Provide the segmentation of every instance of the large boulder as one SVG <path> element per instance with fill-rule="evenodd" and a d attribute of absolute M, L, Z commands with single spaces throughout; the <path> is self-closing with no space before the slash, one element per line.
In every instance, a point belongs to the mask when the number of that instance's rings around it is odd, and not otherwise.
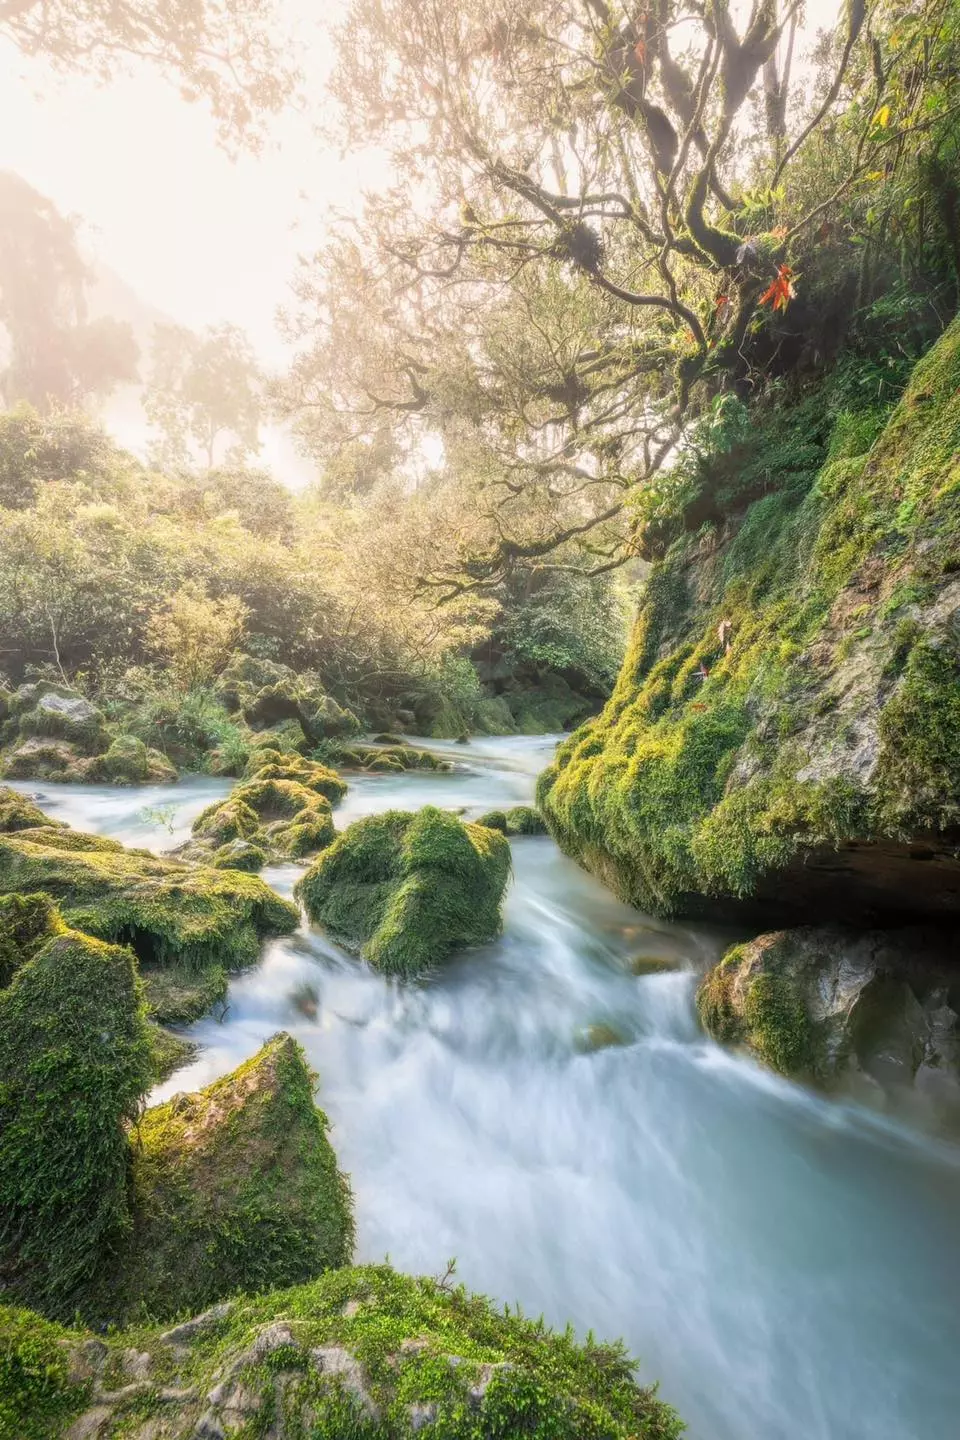
<path fill-rule="evenodd" d="M 225 1302 L 167 1329 L 139 1326 L 133 1331 L 111 1330 L 101 1337 L 58 1328 L 25 1311 L 0 1308 L 0 1373 L 11 1377 L 0 1403 L 8 1434 L 30 1440 L 102 1440 L 121 1433 L 130 1440 L 193 1440 L 197 1437 L 313 1436 L 339 1440 L 407 1440 L 432 1433 L 456 1440 L 548 1437 L 552 1440 L 677 1440 L 684 1428 L 674 1411 L 636 1377 L 634 1364 L 621 1345 L 591 1342 L 582 1346 L 572 1337 L 434 1279 L 407 1277 L 383 1265 L 334 1271 L 309 1284 L 254 1300 Z"/>
<path fill-rule="evenodd" d="M 128 1143 L 125 1129 L 150 1081 L 150 1049 L 131 951 L 67 931 L 51 936 L 0 993 L 0 1272 L 6 1292 L 58 1316 L 71 1317 L 79 1297 L 128 1222 Z"/>
<path fill-rule="evenodd" d="M 15 720 L 20 736 L 39 736 L 65 741 L 75 746 L 80 753 L 91 755 L 99 753 L 109 743 L 103 713 L 88 700 L 70 687 L 45 681 L 21 686 L 9 700 L 10 720 Z"/>
<path fill-rule="evenodd" d="M 501 930 L 500 906 L 510 867 L 510 846 L 502 833 L 462 821 L 430 806 L 416 813 L 391 812 L 363 819 L 348 827 L 318 859 L 296 887 L 310 919 L 328 930 L 380 972 L 407 978 L 419 976 L 446 958 L 454 948 L 491 941 Z"/>
<path fill-rule="evenodd" d="M 226 992 L 226 971 L 255 962 L 264 938 L 294 932 L 300 919 L 296 907 L 279 898 L 256 876 L 232 870 L 196 866 L 123 847 L 108 838 L 88 835 L 48 822 L 0 834 L 0 895 L 43 891 L 57 901 L 66 924 L 98 938 L 132 946 L 142 966 L 155 1017 L 170 1023 L 195 1017 Z M 22 798 L 0 787 L 0 817 L 5 805 L 13 812 Z M 171 987 L 175 998 L 172 1009 L 166 1005 Z M 46 821 L 38 811 L 29 818 Z"/>
<path fill-rule="evenodd" d="M 327 1134 L 328 1120 L 313 1102 L 313 1078 L 300 1049 L 288 1034 L 279 1034 L 236 1071 L 195 1094 L 179 1094 L 141 1116 L 133 1143 L 133 1229 L 113 1268 L 102 1276 L 98 1289 L 105 1315 L 112 1317 L 144 1312 L 159 1317 L 200 1309 L 240 1291 L 257 1293 L 314 1278 L 328 1268 L 349 1264 L 354 1243 L 349 1183 L 339 1171 Z"/>
<path fill-rule="evenodd" d="M 960 967 L 952 937 L 918 930 L 857 932 L 833 927 L 804 927 L 767 934 L 732 948 L 701 982 L 696 1003 L 704 1028 L 719 1042 L 744 1047 L 773 1069 L 792 1078 L 813 1079 L 829 1087 L 862 1077 L 861 1091 L 892 1092 L 916 1086 L 960 1107 Z"/>
<path fill-rule="evenodd" d="M 919 364 L 900 403 L 886 419 L 846 414 L 831 432 L 810 405 L 767 411 L 734 467 L 747 493 L 676 539 L 650 575 L 636 629 L 615 690 L 603 713 L 564 742 L 539 784 L 539 805 L 560 844 L 641 908 L 661 913 L 756 915 L 761 923 L 802 923 L 811 913 L 855 924 L 960 914 L 960 498 L 954 475 L 960 435 L 960 320 Z M 704 460 L 707 488 L 717 479 Z"/>

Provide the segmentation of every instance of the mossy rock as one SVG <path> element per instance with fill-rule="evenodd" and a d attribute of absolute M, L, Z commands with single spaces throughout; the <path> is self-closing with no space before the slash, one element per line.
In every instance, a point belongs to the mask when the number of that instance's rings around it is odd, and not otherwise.
<path fill-rule="evenodd" d="M 0 988 L 8 985 L 19 968 L 33 958 L 46 941 L 64 928 L 55 904 L 47 894 L 24 894 L 0 895 Z"/>
<path fill-rule="evenodd" d="M 160 1318 L 200 1309 L 242 1291 L 256 1293 L 316 1277 L 327 1269 L 349 1263 L 353 1245 L 352 1203 L 348 1183 L 339 1170 L 327 1136 L 328 1120 L 313 1102 L 313 1077 L 296 1042 L 280 1033 L 236 1071 L 195 1094 L 181 1094 L 144 1112 L 133 1140 L 133 1229 L 116 1265 L 99 1283 L 105 1317 L 145 1313 Z"/>
<path fill-rule="evenodd" d="M 218 847 L 211 856 L 209 863 L 216 868 L 241 870 L 250 873 L 258 873 L 267 862 L 267 853 L 262 847 L 244 839 L 236 838 Z"/>
<path fill-rule="evenodd" d="M 195 965 L 141 966 L 141 977 L 148 1013 L 155 1022 L 161 1025 L 187 1025 L 199 1020 L 217 1007 L 225 1004 L 228 995 L 229 979 L 227 971 L 222 964 L 212 962 L 200 968 Z"/>
<path fill-rule="evenodd" d="M 732 948 L 703 979 L 697 994 L 697 1007 L 704 1030 L 720 1043 L 745 1048 L 764 1064 L 790 1078 L 813 1080 L 831 1088 L 851 1075 L 867 1075 L 882 1088 L 911 1087 L 921 1069 L 936 1072 L 960 1093 L 960 988 L 952 934 L 935 931 L 858 931 L 826 925 L 771 932 Z"/>
<path fill-rule="evenodd" d="M 24 740 L 4 751 L 0 759 L 0 772 L 4 778 L 12 780 L 38 779 L 58 783 L 86 783 L 91 777 L 91 769 L 97 762 L 86 756 L 74 745 L 66 741 L 36 737 Z"/>
<path fill-rule="evenodd" d="M 346 793 L 348 786 L 338 774 L 327 765 L 295 753 L 260 750 L 252 755 L 245 769 L 245 778 L 254 781 L 283 780 L 297 783 L 336 804 Z"/>
<path fill-rule="evenodd" d="M 89 773 L 89 778 L 124 784 L 169 784 L 178 781 L 178 772 L 162 753 L 146 746 L 143 741 L 132 735 L 122 735 L 114 739 L 105 753 L 97 758 Z"/>
<path fill-rule="evenodd" d="M 12 833 L 38 827 L 55 826 L 59 827 L 59 823 L 51 820 L 27 797 L 9 787 L 0 786 L 0 833 Z"/>
<path fill-rule="evenodd" d="M 311 672 L 298 673 L 284 665 L 248 656 L 236 656 L 230 663 L 218 681 L 217 693 L 229 710 L 241 712 L 246 722 L 254 729 L 263 730 L 292 722 L 299 725 L 310 744 L 315 745 L 324 739 L 356 733 L 360 729 L 356 717 L 326 694 L 318 677 Z"/>
<path fill-rule="evenodd" d="M 48 682 L 20 686 L 9 702 L 10 717 L 15 718 L 19 734 L 23 738 L 40 737 L 68 742 L 82 754 L 98 755 L 110 744 L 103 713 L 77 692 L 68 687 Z"/>
<path fill-rule="evenodd" d="M 55 1315 L 71 1315 L 80 1295 L 128 1222 L 128 1151 L 125 1126 L 134 1116 L 151 1077 L 150 1045 L 131 951 L 69 931 L 51 937 L 0 994 L 0 1259 L 7 1293 Z"/>
<path fill-rule="evenodd" d="M 515 806 L 506 811 L 496 810 L 487 812 L 478 819 L 476 823 L 497 830 L 509 836 L 546 834 L 547 827 L 541 815 L 535 808 L 527 806 Z"/>
<path fill-rule="evenodd" d="M 640 908 L 660 914 L 742 913 L 754 898 L 770 914 L 799 919 L 810 911 L 834 919 L 960 913 L 960 574 L 960 494 L 955 463 L 960 441 L 960 321 L 955 321 L 917 367 L 903 398 L 887 417 L 866 425 L 812 416 L 810 404 L 756 411 L 751 464 L 776 487 L 703 534 L 681 535 L 650 573 L 640 614 L 616 688 L 603 712 L 564 742 L 538 784 L 538 804 L 559 844 Z M 911 844 L 940 844 L 937 884 L 918 885 Z M 797 473 L 773 463 L 784 454 L 785 438 L 809 456 Z M 807 432 L 816 422 L 824 434 L 812 445 Z"/>
<path fill-rule="evenodd" d="M 635 1364 L 619 1343 L 578 1343 L 572 1331 L 557 1332 L 451 1284 L 401 1275 L 386 1265 L 332 1270 L 311 1283 L 257 1298 L 225 1303 L 166 1331 L 153 1327 L 111 1330 L 102 1338 L 52 1326 L 27 1312 L 0 1306 L 0 1376 L 12 1377 L 0 1400 L 0 1414 L 17 1440 L 64 1440 L 72 1422 L 78 1435 L 186 1440 L 201 1434 L 253 1435 L 271 1433 L 339 1440 L 411 1440 L 414 1435 L 442 1435 L 447 1440 L 601 1440 L 678 1440 L 684 1427 L 674 1411 L 637 1378 Z M 139 1416 L 125 1387 L 138 1380 L 145 1398 Z"/>
<path fill-rule="evenodd" d="M 458 819 L 430 806 L 416 813 L 392 812 L 363 819 L 348 827 L 318 859 L 297 886 L 297 894 L 312 921 L 325 927 L 380 972 L 407 978 L 419 976 L 443 960 L 454 948 L 491 941 L 500 931 L 500 905 L 511 865 L 508 841 L 497 832 Z"/>
<path fill-rule="evenodd" d="M 150 1062 L 151 1078 L 154 1084 L 160 1084 L 187 1064 L 197 1054 L 199 1046 L 148 1018 L 147 1023 L 147 1032 L 150 1048 Z"/>
<path fill-rule="evenodd" d="M 54 897 L 67 923 L 100 939 L 132 944 L 142 962 L 149 965 L 178 965 L 201 972 L 212 966 L 239 967 L 256 961 L 263 938 L 294 932 L 299 918 L 296 907 L 279 898 L 255 876 L 211 867 L 193 867 L 144 852 L 125 850 L 114 842 L 47 826 L 0 835 L 0 894 L 42 891 Z"/>
<path fill-rule="evenodd" d="M 262 852 L 261 866 L 268 859 L 300 859 L 316 853 L 332 843 L 335 833 L 328 792 L 338 800 L 347 788 L 339 777 L 322 765 L 303 760 L 302 779 L 288 778 L 295 768 L 270 760 L 234 790 L 227 800 L 208 807 L 192 826 L 197 842 L 209 842 L 212 851 L 211 864 L 226 864 L 225 846 L 244 844 L 247 864 L 238 868 L 255 868 L 255 851 Z M 203 846 L 193 842 L 186 852 L 191 858 L 203 859 Z"/>

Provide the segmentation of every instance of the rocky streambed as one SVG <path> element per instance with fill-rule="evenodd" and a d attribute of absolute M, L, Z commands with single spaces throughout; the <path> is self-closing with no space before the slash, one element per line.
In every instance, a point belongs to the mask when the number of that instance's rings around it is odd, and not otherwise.
<path fill-rule="evenodd" d="M 695 991 L 739 934 L 717 928 L 653 920 L 617 900 L 543 836 L 512 837 L 513 873 L 501 939 L 462 954 L 426 986 L 405 986 L 365 968 L 314 928 L 268 942 L 260 964 L 231 980 L 226 1006 L 185 1032 L 200 1053 L 155 1093 L 154 1102 L 205 1086 L 249 1059 L 279 1029 L 296 1037 L 316 1071 L 338 1163 L 352 1178 L 359 1261 L 390 1260 L 405 1271 L 442 1275 L 452 1254 L 467 1285 L 556 1322 L 623 1338 L 701 1440 L 906 1440 L 951 1440 L 956 1431 L 960 1168 L 948 1098 L 862 1064 L 863 1038 L 838 1099 L 781 1078 L 743 1051 L 719 1047 L 697 1024 Z M 456 771 L 353 776 L 336 824 L 391 809 L 462 808 L 468 818 L 528 801 L 553 742 L 510 738 L 452 747 Z M 159 817 L 157 792 L 42 785 L 48 814 L 159 851 L 177 842 L 228 783 L 188 780 L 159 798 L 177 808 Z M 864 982 L 842 994 L 869 1000 L 878 948 L 865 940 L 844 971 Z M 263 872 L 269 884 L 289 895 L 302 869 L 280 864 Z M 926 1024 L 939 1035 L 947 1018 L 920 999 Z M 747 944 L 736 965 L 755 963 Z"/>

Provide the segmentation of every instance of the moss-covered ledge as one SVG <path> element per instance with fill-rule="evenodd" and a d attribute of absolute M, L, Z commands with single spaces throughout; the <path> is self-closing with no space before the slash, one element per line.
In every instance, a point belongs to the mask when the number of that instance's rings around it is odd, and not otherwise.
<path fill-rule="evenodd" d="M 558 843 L 644 909 L 667 914 L 734 908 L 751 896 L 783 914 L 822 898 L 821 914 L 960 913 L 960 468 L 960 322 L 955 322 L 917 367 L 902 400 L 885 421 L 841 415 L 820 471 L 800 484 L 789 478 L 737 515 L 677 540 L 653 571 L 621 676 L 606 709 L 562 744 L 538 786 L 538 803 Z M 937 883 L 921 885 L 914 857 L 936 859 Z M 831 855 L 841 853 L 844 883 L 830 885 Z"/>
<path fill-rule="evenodd" d="M 109 1331 L 103 1338 L 49 1324 L 29 1312 L 0 1306 L 0 1435 L 10 1440 L 66 1440 L 67 1434 L 97 1436 L 97 1440 L 191 1440 L 200 1435 L 321 1437 L 325 1440 L 405 1440 L 424 1432 L 455 1440 L 514 1440 L 677 1440 L 684 1428 L 673 1410 L 636 1376 L 635 1366 L 620 1344 L 578 1343 L 571 1332 L 554 1332 L 448 1282 L 404 1276 L 385 1265 L 330 1271 L 312 1284 L 220 1305 L 168 1330 L 150 1326 Z"/>

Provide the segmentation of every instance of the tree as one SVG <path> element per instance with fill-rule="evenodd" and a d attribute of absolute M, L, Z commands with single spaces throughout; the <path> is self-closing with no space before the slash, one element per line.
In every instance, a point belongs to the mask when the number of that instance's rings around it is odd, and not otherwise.
<path fill-rule="evenodd" d="M 208 685 L 226 665 L 243 635 L 248 614 L 247 607 L 233 594 L 218 600 L 209 597 L 202 586 L 189 582 L 164 602 L 163 608 L 151 618 L 147 631 L 147 644 L 169 667 L 176 687 L 183 693 Z"/>
<path fill-rule="evenodd" d="M 424 578 L 445 593 L 497 584 L 509 568 L 574 543 L 594 574 L 629 553 L 629 500 L 673 461 L 689 424 L 719 391 L 756 395 L 771 378 L 834 355 L 852 315 L 886 271 L 882 250 L 872 280 L 858 290 L 865 243 L 875 226 L 875 188 L 897 175 L 915 194 L 917 149 L 939 129 L 957 131 L 944 26 L 956 0 L 922 0 L 905 16 L 900 5 L 849 0 L 835 37 L 822 43 L 812 71 L 793 67 L 799 7 L 795 0 L 754 0 L 739 29 L 725 0 L 656 0 L 637 10 L 599 0 L 455 0 L 353 0 L 339 39 L 338 95 L 347 143 L 381 144 L 392 154 L 396 179 L 297 276 L 297 308 L 287 323 L 301 350 L 284 392 L 285 409 L 318 459 L 390 425 L 409 459 L 439 434 L 483 522 L 472 554 Z"/>
<path fill-rule="evenodd" d="M 167 0 L 162 5 L 145 0 L 87 0 L 82 6 L 71 0 L 0 0 L 0 34 L 28 55 L 42 55 L 60 69 L 92 74 L 101 81 L 111 78 L 133 58 L 145 58 L 178 83 L 186 100 L 204 99 L 209 105 L 223 140 L 232 147 L 242 142 L 256 147 L 261 141 L 260 116 L 279 111 L 291 96 L 300 75 L 288 62 L 279 39 L 280 15 L 275 0 L 233 0 L 225 5 L 213 0 Z"/>
<path fill-rule="evenodd" d="M 79 407 L 92 398 L 108 394 L 117 384 L 136 380 L 138 351 L 130 326 L 107 317 L 92 321 L 87 318 L 85 292 L 93 277 L 79 255 L 74 222 L 61 215 L 54 205 L 16 175 L 0 173 L 0 321 L 8 336 L 9 362 L 0 376 L 0 390 L 7 405 L 26 400 L 43 412 L 54 406 Z"/>
<path fill-rule="evenodd" d="M 154 329 L 151 373 L 144 396 L 144 409 L 151 424 L 162 433 L 157 457 L 167 465 L 188 465 L 199 459 L 209 471 L 216 463 L 219 441 L 233 437 L 224 458 L 230 463 L 242 462 L 260 449 L 261 383 L 253 352 L 242 330 L 226 323 L 196 335 L 184 327 L 158 324 Z"/>

